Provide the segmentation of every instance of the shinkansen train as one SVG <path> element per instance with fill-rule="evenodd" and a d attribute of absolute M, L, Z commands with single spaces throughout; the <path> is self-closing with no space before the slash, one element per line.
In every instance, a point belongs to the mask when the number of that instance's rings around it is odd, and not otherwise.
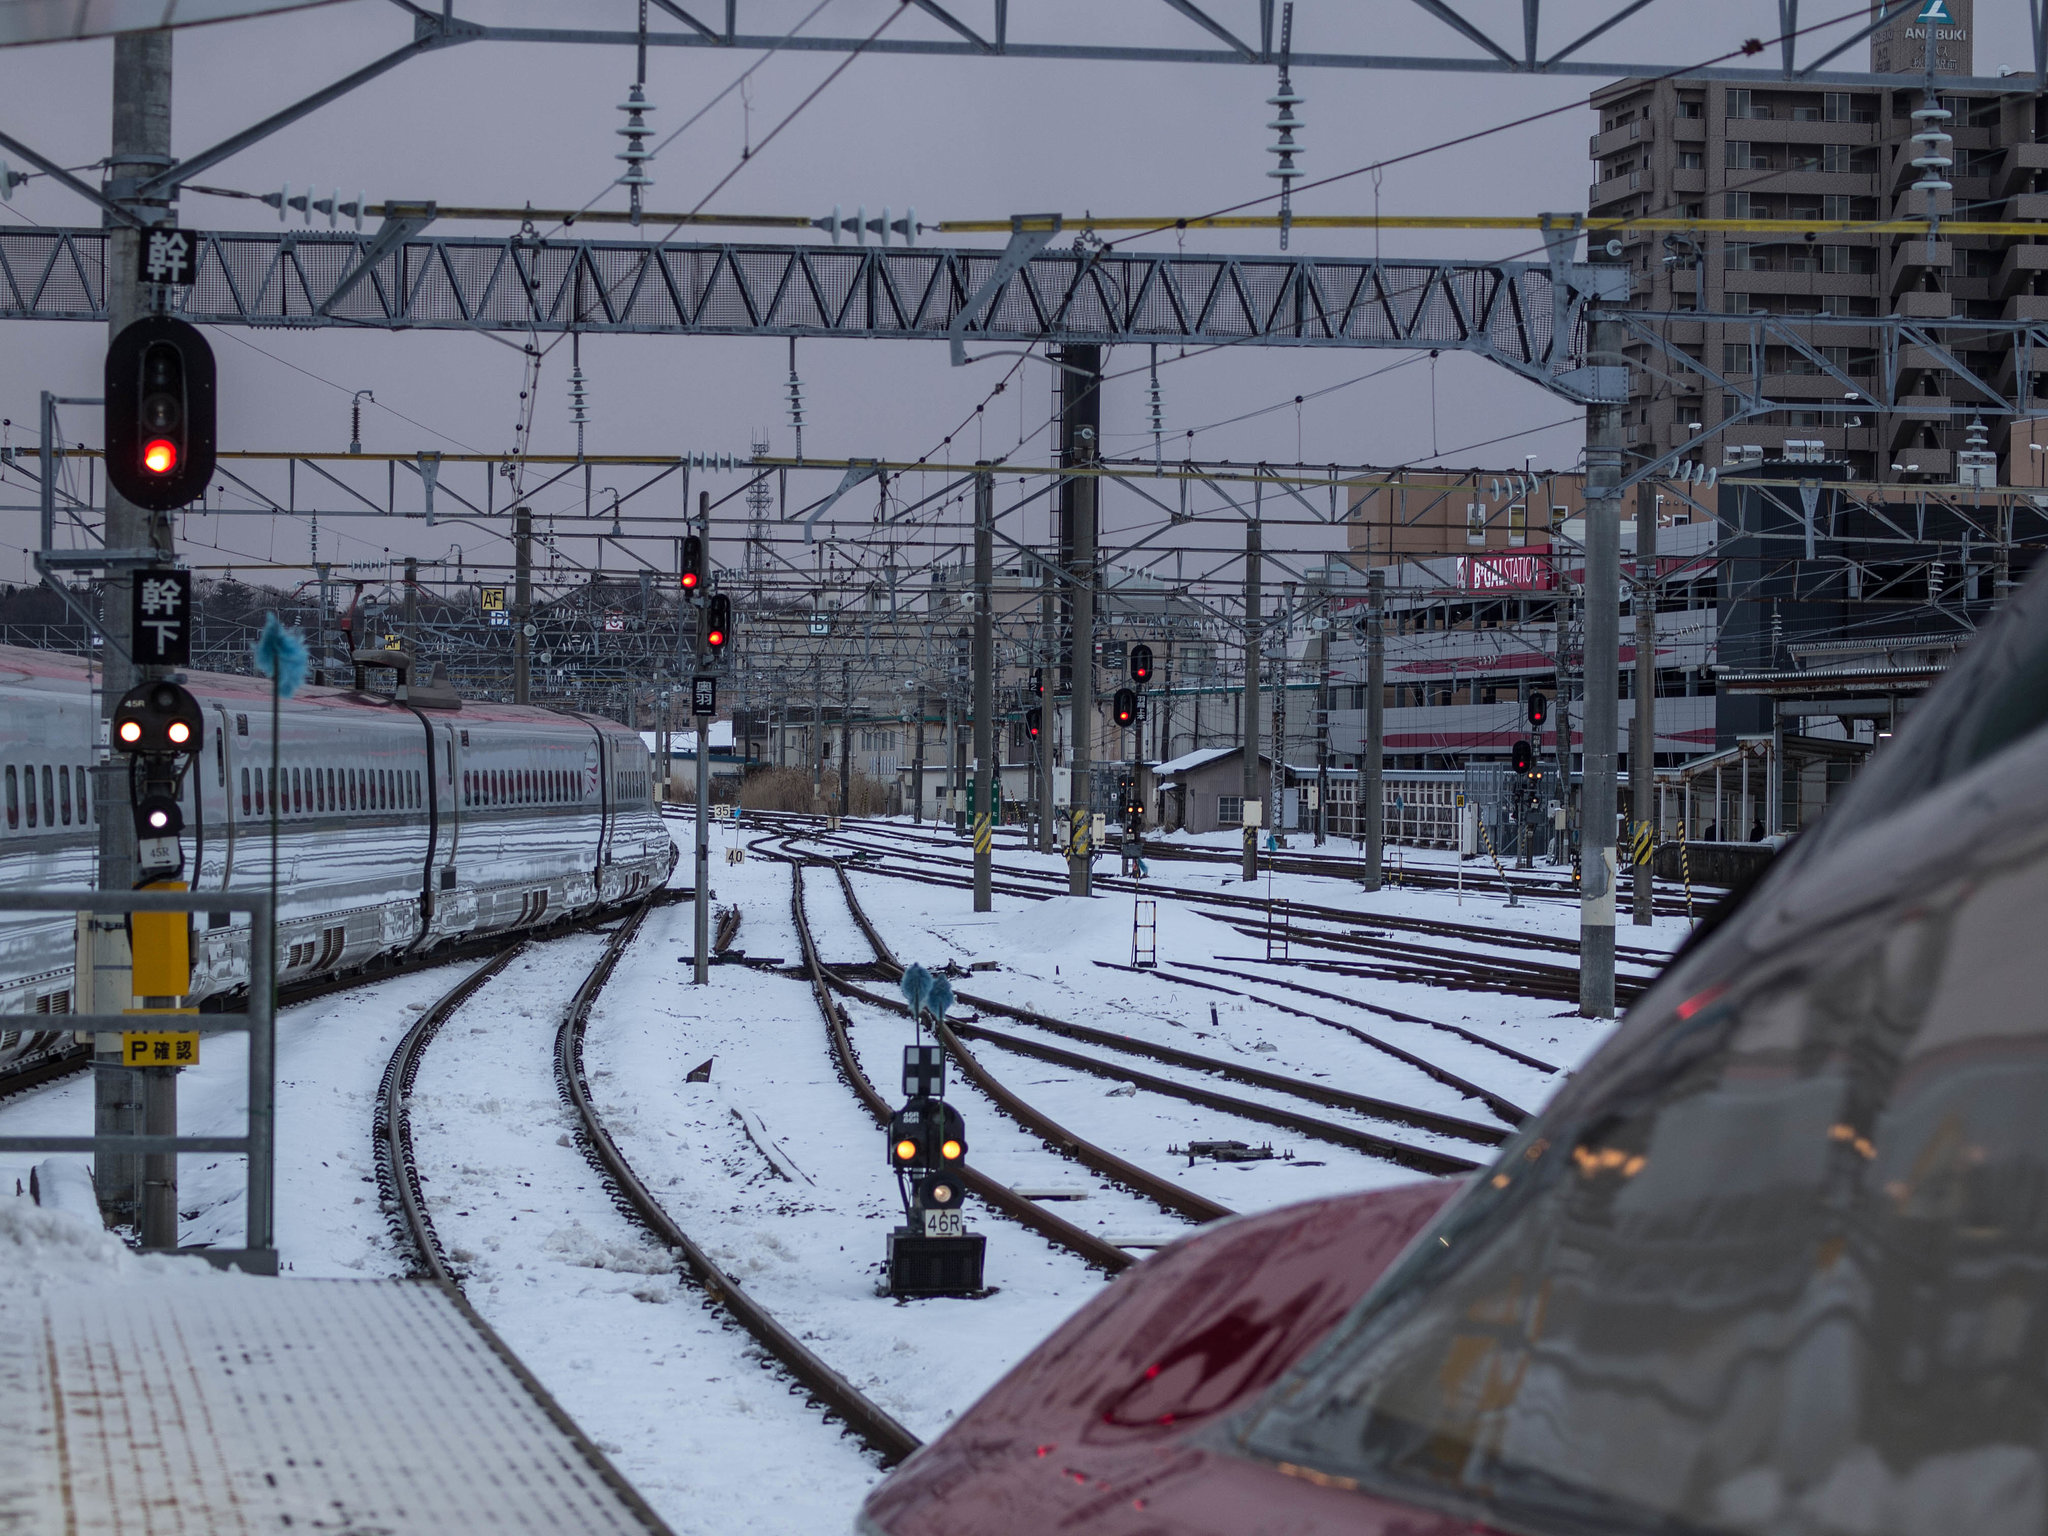
<path fill-rule="evenodd" d="M 183 784 L 185 878 L 197 892 L 268 888 L 275 812 L 279 980 L 301 981 L 479 936 L 537 926 L 627 901 L 666 881 L 678 856 L 655 807 L 650 756 L 639 735 L 611 721 L 532 708 L 472 703 L 436 708 L 342 688 L 307 686 L 280 707 L 274 780 L 271 695 L 264 679 L 204 673 L 185 678 L 206 714 L 206 739 Z M 88 889 L 94 882 L 99 817 L 130 814 L 127 803 L 100 805 L 89 786 L 98 722 L 97 672 L 84 658 L 0 646 L 0 903 L 9 889 Z M 75 939 L 70 918 L 8 913 L 0 904 L 0 1023 L 0 1055 L 37 1042 L 28 1016 L 71 1012 Z M 250 938 L 247 916 L 216 913 L 194 934 L 194 1001 L 246 984 Z"/>

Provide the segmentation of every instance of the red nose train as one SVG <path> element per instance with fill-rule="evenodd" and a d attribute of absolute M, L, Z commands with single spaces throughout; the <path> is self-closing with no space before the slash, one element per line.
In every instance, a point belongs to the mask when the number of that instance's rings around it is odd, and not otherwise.
<path fill-rule="evenodd" d="M 1116 1282 L 870 1496 L 858 1520 L 862 1536 L 1422 1536 L 1483 1528 L 1545 1535 L 1804 1532 L 1819 1536 L 2038 1536 L 2048 1525 L 2048 825 L 2048 584 L 2032 581 L 1823 822 L 1792 846 L 1731 914 L 1697 936 L 1606 1045 L 1487 1170 L 1474 1177 L 1298 1206 L 1209 1228 Z"/>

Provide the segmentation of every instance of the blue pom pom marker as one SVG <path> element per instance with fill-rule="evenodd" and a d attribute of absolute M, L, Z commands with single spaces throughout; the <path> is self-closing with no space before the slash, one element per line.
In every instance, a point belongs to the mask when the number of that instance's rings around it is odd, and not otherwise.
<path fill-rule="evenodd" d="M 944 976 L 933 975 L 930 979 L 930 987 L 926 998 L 925 1007 L 936 1020 L 943 1020 L 954 1001 L 953 988 Z"/>
<path fill-rule="evenodd" d="M 309 668 L 309 653 L 301 633 L 284 626 L 273 612 L 266 616 L 265 625 L 254 647 L 253 658 L 257 674 L 273 679 L 279 697 L 290 698 L 304 684 Z"/>
<path fill-rule="evenodd" d="M 919 964 L 913 963 L 905 971 L 899 981 L 899 986 L 915 1020 L 925 1008 L 934 979 L 928 971 Z"/>

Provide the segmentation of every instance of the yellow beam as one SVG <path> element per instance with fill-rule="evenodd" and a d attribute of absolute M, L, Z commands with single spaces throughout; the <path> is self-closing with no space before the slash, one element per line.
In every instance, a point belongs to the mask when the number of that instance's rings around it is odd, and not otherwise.
<path fill-rule="evenodd" d="M 1905 219 L 1869 221 L 1837 220 L 1676 218 L 1594 218 L 1571 215 L 1540 216 L 1394 215 L 1296 215 L 1287 222 L 1295 229 L 1540 230 L 1550 228 L 1605 232 L 1621 231 L 1798 235 L 1804 233 L 1925 235 L 1930 228 L 1927 220 Z M 1202 218 L 1103 218 L 1086 216 L 1068 221 L 1070 228 L 1099 231 L 1177 231 L 1183 229 L 1267 229 L 1280 227 L 1276 215 L 1222 215 Z M 1942 221 L 1938 227 L 1939 234 L 1966 236 L 2048 236 L 2048 222 Z M 1009 220 L 941 220 L 934 228 L 944 233 L 1009 233 Z"/>

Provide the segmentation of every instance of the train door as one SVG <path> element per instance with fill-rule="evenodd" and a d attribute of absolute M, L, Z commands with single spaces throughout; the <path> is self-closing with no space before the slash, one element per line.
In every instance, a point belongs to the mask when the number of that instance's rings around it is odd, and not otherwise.
<path fill-rule="evenodd" d="M 476 884 L 483 871 L 473 868 L 464 877 L 463 860 L 475 851 L 465 848 L 464 792 L 468 731 L 446 721 L 434 721 L 430 727 L 436 781 L 434 842 L 429 862 L 435 891 L 434 918 L 437 931 L 466 931 L 475 925 L 477 912 Z"/>
<path fill-rule="evenodd" d="M 226 890 L 231 880 L 240 830 L 231 791 L 236 765 L 233 747 L 234 713 L 216 703 L 208 708 L 206 727 L 212 739 L 202 747 L 201 755 L 188 774 L 195 808 L 194 863 L 190 881 L 194 890 Z"/>

